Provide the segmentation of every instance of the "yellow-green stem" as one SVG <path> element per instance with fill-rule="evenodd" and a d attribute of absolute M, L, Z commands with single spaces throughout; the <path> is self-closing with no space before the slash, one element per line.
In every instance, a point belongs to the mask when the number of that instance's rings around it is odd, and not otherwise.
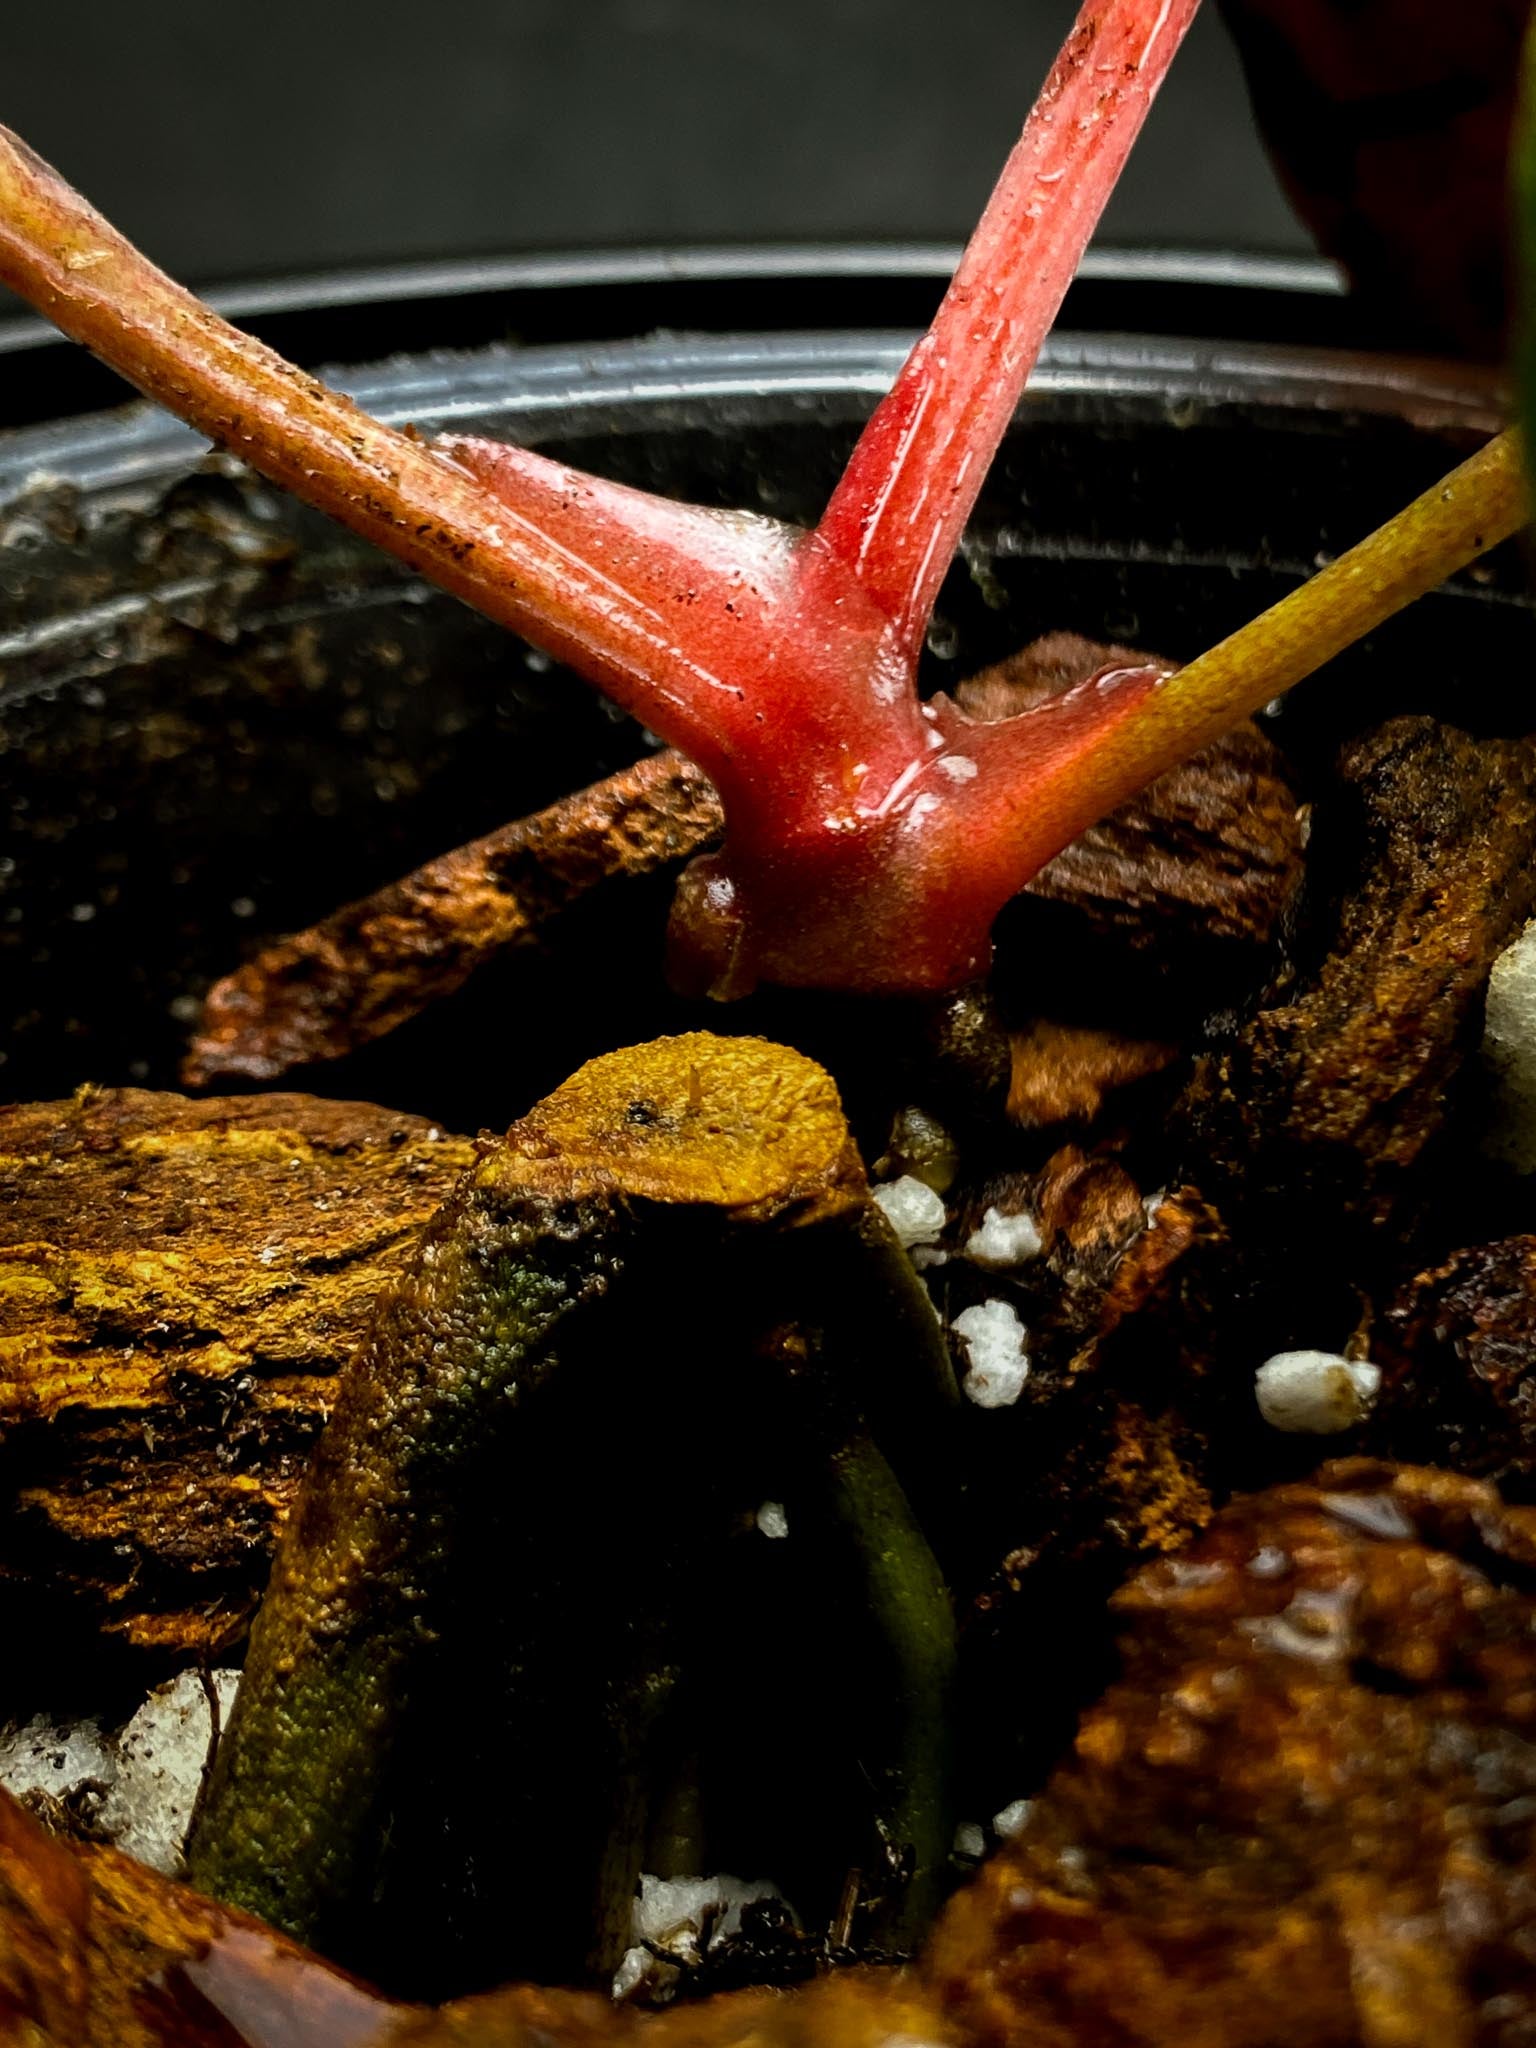
<path fill-rule="evenodd" d="M 1519 435 L 1512 429 L 1503 433 L 1312 579 L 1172 676 L 1158 694 L 1157 772 L 1188 757 L 1237 721 L 1285 691 L 1528 522 L 1531 512 Z"/>
<path fill-rule="evenodd" d="M 1119 720 L 1107 720 L 1099 733 L 1065 758 L 1053 791 L 1040 788 L 1030 843 L 1019 851 L 1030 873 L 1092 822 L 1112 811 L 1165 771 L 1189 757 L 1526 524 L 1532 515 L 1520 436 L 1513 428 L 1499 436 L 1294 592 L 1169 677 Z M 1015 745 L 1027 742 L 1024 720 Z"/>

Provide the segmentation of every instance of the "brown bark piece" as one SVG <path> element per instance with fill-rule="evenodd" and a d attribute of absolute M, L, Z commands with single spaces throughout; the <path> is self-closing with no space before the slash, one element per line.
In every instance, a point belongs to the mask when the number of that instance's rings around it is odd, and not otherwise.
<path fill-rule="evenodd" d="M 724 821 L 709 779 L 678 754 L 665 750 L 435 861 L 262 952 L 212 987 L 182 1069 L 186 1085 L 199 1087 L 230 1079 L 270 1080 L 300 1065 L 339 1057 L 391 1031 L 428 1005 L 458 989 L 483 962 L 500 950 L 537 945 L 563 910 L 603 883 L 641 876 L 694 854 L 719 837 Z"/>
<path fill-rule="evenodd" d="M 1080 2048 L 1090 2040 L 1169 2048 L 1374 2048 L 1432 2042 L 1454 2048 L 1519 2039 L 1536 2017 L 1530 1961 L 1536 1931 L 1536 1601 L 1536 1512 L 1503 1508 L 1493 1490 L 1470 1480 L 1357 1460 L 1231 1506 L 1190 1550 L 1147 1566 L 1117 1598 L 1125 1673 L 1080 1725 L 1074 1754 L 1034 1804 L 1023 1837 L 1003 1849 L 942 1921 L 924 1976 L 966 2048 Z"/>
<path fill-rule="evenodd" d="M 55 1630 L 68 1623 L 183 1658 L 237 1628 L 264 1579 L 274 1532 L 330 1405 L 335 1376 L 363 1333 L 383 1281 L 401 1267 L 419 1231 L 474 1156 L 474 1146 L 411 1115 L 289 1094 L 197 1102 L 144 1091 L 84 1089 L 71 1101 L 0 1109 L 0 1580 L 0 1591 L 44 1601 Z"/>
<path fill-rule="evenodd" d="M 1147 1220 L 1141 1191 L 1123 1166 L 1115 1158 L 1085 1153 L 1077 1146 L 1066 1146 L 1049 1160 L 1037 1178 L 1034 1203 L 1041 1233 L 1043 1257 L 1062 1297 L 1055 1316 L 1062 1325 L 1085 1335 L 1097 1325 L 1098 1312 L 1113 1275 L 1130 1244 L 1145 1230 Z"/>
<path fill-rule="evenodd" d="M 1030 1315 L 1032 1338 L 1061 1375 L 1059 1399 L 1066 1440 L 1038 1477 L 1042 1554 L 1094 1562 L 1095 1576 L 1127 1571 L 1149 1553 L 1179 1548 L 1208 1523 L 1212 1512 L 1212 1449 L 1188 1404 L 1164 1383 L 1145 1384 L 1151 1326 L 1174 1310 L 1183 1259 L 1212 1238 L 1217 1222 L 1192 1190 L 1177 1190 L 1148 1203 L 1122 1166 L 1113 1159 L 1086 1157 L 1069 1146 L 1049 1163 L 1042 1176 L 1038 1207 L 1053 1286 Z M 1127 1323 L 1126 1342 L 1110 1345 Z"/>
<path fill-rule="evenodd" d="M 1425 717 L 1393 719 L 1344 750 L 1335 836 L 1345 847 L 1336 878 L 1338 905 L 1328 950 L 1310 984 L 1294 1001 L 1258 1012 L 1231 1047 L 1202 1061 L 1185 1102 L 1194 1146 L 1215 1169 L 1206 1192 L 1224 1200 L 1217 1182 L 1227 1182 L 1247 1204 L 1273 1203 L 1292 1217 L 1310 1205 L 1321 1228 L 1337 1236 L 1342 1217 L 1385 1225 L 1409 1191 L 1409 1178 L 1450 1114 L 1454 1081 L 1479 1030 L 1482 994 L 1492 963 L 1536 907 L 1536 742 L 1525 738 L 1478 739 Z"/>
<path fill-rule="evenodd" d="M 1106 1335 L 1153 1303 L 1163 1302 L 1181 1261 L 1197 1247 L 1222 1241 L 1222 1227 L 1217 1215 L 1193 1188 L 1178 1187 L 1147 1202 L 1148 1228 L 1130 1243 L 1115 1268 L 1099 1314 L 1098 1335 Z"/>
<path fill-rule="evenodd" d="M 969 1524 L 987 1580 L 971 1611 L 993 1664 L 992 1689 L 1011 1702 L 1003 1742 L 1027 1725 L 1032 1753 L 1063 1737 L 1062 1711 L 1073 1695 L 1078 1664 L 1099 1654 L 1099 1636 L 1090 1620 L 1119 1579 L 1151 1554 L 1179 1547 L 1207 1524 L 1213 1511 L 1212 1447 L 1183 1391 L 1161 1373 L 1162 1325 L 1176 1313 L 1184 1260 L 1220 1228 L 1194 1192 L 1180 1189 L 1148 1202 L 1119 1159 L 1067 1145 L 1035 1175 L 990 1184 L 983 1195 L 1008 1213 L 1022 1206 L 1036 1217 L 1043 1245 L 1039 1256 L 1008 1272 L 974 1276 L 953 1265 L 951 1314 L 962 1297 L 1002 1296 L 1013 1303 L 1026 1329 L 1031 1372 L 1014 1410 L 982 1417 L 968 1444 Z M 1040 1641 L 1068 1626 L 1047 1686 L 1027 1676 L 1038 1662 Z"/>
<path fill-rule="evenodd" d="M 1509 1499 L 1536 1501 L 1536 1236 L 1522 1235 L 1466 1248 L 1410 1281 L 1376 1322 L 1370 1355 L 1383 1369 L 1383 1384 L 1367 1437 L 1371 1448 L 1492 1480 Z"/>
<path fill-rule="evenodd" d="M 1109 1097 L 1121 1089 L 1166 1070 L 1179 1056 L 1179 1047 L 1165 1041 L 1133 1037 L 1110 1029 L 1039 1019 L 1010 1034 L 1011 1074 L 1007 1105 L 1008 1119 L 1025 1130 L 1043 1129 L 1060 1123 L 1090 1123 L 1099 1115 Z"/>
<path fill-rule="evenodd" d="M 1144 1194 L 1118 1157 L 1069 1143 L 1052 1154 L 1036 1172 L 1014 1172 L 986 1180 L 958 1210 L 955 1241 L 964 1246 L 994 1208 L 1005 1218 L 1025 1214 L 1034 1219 L 1040 1239 L 1039 1253 L 1007 1268 L 995 1269 L 962 1253 L 950 1276 L 968 1294 L 1003 1294 L 1014 1301 L 1029 1329 L 1031 1357 L 1056 1369 L 1065 1369 L 1080 1346 L 1102 1332 L 1105 1307 L 1122 1268 L 1148 1239 L 1149 1219 Z"/>
<path fill-rule="evenodd" d="M 0 1990 L 29 2040 L 119 2048 L 224 2048 L 234 2033 L 282 2048 L 318 2048 L 342 2038 L 443 2048 L 611 2048 L 643 2037 L 660 2048 L 866 2048 L 899 2036 L 951 2048 L 1074 2048 L 1103 2040 L 1159 2048 L 1440 2048 L 1517 2040 L 1536 2014 L 1529 1959 L 1536 1940 L 1536 1511 L 1506 1508 L 1486 1484 L 1357 1458 L 1226 1508 L 1192 1549 L 1150 1564 L 1118 1595 L 1123 1673 L 1082 1721 L 1073 1753 L 1034 1802 L 1024 1830 L 949 1907 L 921 1964 L 903 1975 L 851 1973 L 788 1995 L 747 1993 L 645 2019 L 574 1994 L 515 1987 L 430 2012 L 390 2006 L 261 1928 L 103 1850 L 54 1844 L 0 1792 Z"/>
<path fill-rule="evenodd" d="M 397 2008 L 259 1924 L 220 1907 L 109 1849 L 75 1850 L 51 1838 L 0 1789 L 0 2042 L 27 2048 L 319 2048 L 380 2048 L 392 2034 Z M 529 1994 L 520 2017 L 536 2020 L 538 1994 Z M 510 2029 L 502 2038 L 510 2044 L 526 2038 Z M 580 2018 L 580 2002 L 571 2000 L 572 2019 Z"/>
<path fill-rule="evenodd" d="M 1138 797 L 1081 835 L 1028 885 L 1027 896 L 1070 907 L 1100 935 L 1137 950 L 1176 944 L 1207 952 L 1223 946 L 1262 947 L 1271 942 L 1300 875 L 1304 834 L 1296 796 L 1285 777 L 1279 752 L 1255 724 L 1248 722 L 1157 780 Z M 1047 636 L 960 686 L 955 697 L 967 714 L 984 722 L 1014 716 L 1105 667 L 1159 665 L 1159 657 L 1118 645 L 1093 643 L 1073 633 Z"/>

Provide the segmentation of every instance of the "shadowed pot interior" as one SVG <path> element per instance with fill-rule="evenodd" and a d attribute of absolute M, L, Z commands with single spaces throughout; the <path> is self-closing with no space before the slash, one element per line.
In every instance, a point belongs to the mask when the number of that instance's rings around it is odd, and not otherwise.
<path fill-rule="evenodd" d="M 61 1095 L 85 1080 L 170 1087 L 200 990 L 257 944 L 622 763 L 644 743 L 636 729 L 546 658 L 233 465 L 155 410 L 138 407 L 0 437 L 0 788 L 8 821 L 0 873 L 0 1087 L 12 1097 Z M 1186 659 L 1296 583 L 1441 473 L 1498 424 L 1497 390 L 1478 372 L 1383 358 L 1233 343 L 1061 334 L 1051 344 L 984 492 L 928 641 L 927 683 L 940 688 L 1043 632 L 1061 627 Z M 698 338 L 398 358 L 339 379 L 383 419 L 501 435 L 649 489 L 808 522 L 822 508 L 857 428 L 903 357 L 904 336 L 839 333 Z M 366 1052 L 295 1083 L 421 1110 L 459 1129 L 505 1121 L 602 1046 L 687 1024 L 788 1031 L 781 997 L 709 1014 L 669 997 L 659 971 L 669 881 L 658 879 L 576 913 L 582 943 L 485 971 L 458 996 Z M 1529 674 L 1536 640 L 1519 553 L 1506 549 L 1397 621 L 1292 697 L 1279 724 L 1299 757 L 1390 708 L 1436 705 L 1475 725 L 1525 717 L 1505 678 Z"/>

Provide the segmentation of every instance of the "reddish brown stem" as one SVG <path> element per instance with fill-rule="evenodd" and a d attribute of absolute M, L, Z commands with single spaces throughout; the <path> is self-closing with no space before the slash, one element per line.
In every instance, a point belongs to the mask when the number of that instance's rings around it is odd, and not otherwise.
<path fill-rule="evenodd" d="M 0 127 L 0 278 L 149 396 L 271 478 L 496 620 L 537 640 L 709 767 L 719 755 L 742 695 L 734 676 L 745 656 L 720 663 L 722 632 L 705 633 L 690 619 L 703 595 L 729 626 L 781 575 L 790 539 L 774 524 L 673 503 L 589 477 L 525 451 L 513 451 L 490 488 L 451 443 L 437 449 L 381 423 L 250 336 L 243 335 L 156 268 L 14 135 Z"/>
<path fill-rule="evenodd" d="M 921 706 L 914 687 L 918 645 L 942 574 L 1047 327 L 1197 0 L 1088 0 L 935 321 L 870 424 L 814 537 L 760 519 L 671 504 L 483 440 L 451 439 L 431 448 L 384 427 L 227 325 L 153 268 L 34 156 L 0 134 L 0 280 L 13 284 L 140 386 L 272 476 L 496 618 L 534 636 L 694 758 L 719 787 L 729 829 L 723 855 L 695 870 L 676 927 L 704 982 L 722 993 L 758 977 L 890 990 L 944 986 L 983 967 L 999 878 L 1018 869 L 1007 827 L 1030 811 L 1041 774 L 1025 759 L 1002 794 L 980 768 L 1009 754 L 995 739 L 981 743 L 950 705 Z M 1124 693 L 1054 718 L 1042 780 L 1070 783 L 1103 712 L 1126 713 Z"/>
<path fill-rule="evenodd" d="M 1169 65 L 1197 9 L 1198 0 L 1087 0 L 1006 165 L 930 330 L 919 343 L 867 427 L 821 522 L 819 534 L 899 627 L 901 644 L 915 652 L 976 496 L 1083 252 Z"/>

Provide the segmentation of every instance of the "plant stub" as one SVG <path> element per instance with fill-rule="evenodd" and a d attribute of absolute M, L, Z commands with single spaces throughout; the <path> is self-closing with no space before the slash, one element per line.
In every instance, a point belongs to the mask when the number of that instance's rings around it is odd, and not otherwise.
<path fill-rule="evenodd" d="M 780 1404 L 753 1405 L 752 1332 L 781 1324 L 797 1300 L 825 1327 L 834 1295 L 865 1334 L 832 1441 L 813 1430 L 799 1461 L 806 1490 L 830 1494 L 842 1535 L 829 1552 L 861 1578 L 877 1641 L 903 1677 L 882 1707 L 874 1678 L 851 1678 L 869 1837 L 849 1859 L 877 1871 L 891 1839 L 872 1927 L 888 1941 L 923 1923 L 949 1846 L 942 1699 L 952 1647 L 948 1595 L 870 1428 L 888 1431 L 893 1457 L 915 1461 L 950 1386 L 938 1325 L 869 1195 L 830 1080 L 804 1056 L 758 1041 L 694 1034 L 594 1060 L 483 1154 L 421 1238 L 410 1273 L 391 1290 L 348 1373 L 286 1529 L 190 1854 L 195 1882 L 344 1958 L 388 1968 L 426 1886 L 455 1903 L 444 1927 L 459 1984 L 522 1970 L 612 1969 L 624 1947 L 646 1833 L 644 1782 L 719 1622 L 699 1609 L 724 1532 L 757 1502 L 738 1471 Z M 467 1701 L 500 1699 L 495 1726 L 463 1725 Z M 539 1843 L 535 1857 L 509 1856 L 510 1842 Z M 506 1770 L 506 1751 L 541 1766 Z"/>
<path fill-rule="evenodd" d="M 1123 1673 L 1084 1718 L 1074 1748 L 978 1879 L 948 1907 L 922 1960 L 908 1973 L 848 1973 L 791 1993 L 744 1992 L 645 2019 L 574 1993 L 511 1987 L 432 2012 L 390 2005 L 251 1922 L 101 1850 L 52 1843 L 0 1793 L 0 1986 L 52 2041 L 153 2048 L 171 2027 L 188 2048 L 225 2048 L 230 2027 L 251 2048 L 607 2048 L 877 2048 L 898 2039 L 977 2048 L 1017 2041 L 1076 2048 L 1089 2036 L 1247 2048 L 1332 2041 L 1475 2042 L 1489 2013 L 1514 2015 L 1529 1989 L 1532 1701 L 1536 1694 L 1530 1575 L 1536 1563 L 1536 1521 L 1475 1481 L 1358 1458 L 1227 1508 L 1191 1551 L 1147 1566 L 1117 1598 Z"/>

